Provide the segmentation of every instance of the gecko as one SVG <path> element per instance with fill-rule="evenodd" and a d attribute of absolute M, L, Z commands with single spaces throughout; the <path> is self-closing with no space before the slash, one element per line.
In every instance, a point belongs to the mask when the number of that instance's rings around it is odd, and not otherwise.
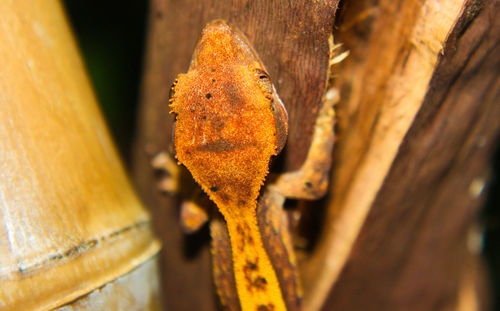
<path fill-rule="evenodd" d="M 178 75 L 171 89 L 170 102 L 171 113 L 175 114 L 174 141 L 176 163 L 163 151 L 152 160 L 153 167 L 167 171 L 168 175 L 161 182 L 161 188 L 169 193 L 180 187 L 178 164 L 182 164 L 217 207 L 220 214 L 215 213 L 211 221 L 212 249 L 214 281 L 223 307 L 230 310 L 257 311 L 300 310 L 301 288 L 287 216 L 283 209 L 285 198 L 316 199 L 324 195 L 327 189 L 334 137 L 333 128 L 335 120 L 333 105 L 338 100 L 338 94 L 334 88 L 326 94 L 316 120 L 315 129 L 307 157 L 299 170 L 269 177 L 263 190 L 261 190 L 269 170 L 269 163 L 284 147 L 288 131 L 288 118 L 286 110 L 262 62 L 244 34 L 223 20 L 216 20 L 209 23 L 203 30 L 187 73 Z M 197 198 L 182 204 L 181 223 L 186 232 L 194 231 L 207 221 L 209 212 L 199 204 L 203 192 L 199 191 L 193 195 Z"/>

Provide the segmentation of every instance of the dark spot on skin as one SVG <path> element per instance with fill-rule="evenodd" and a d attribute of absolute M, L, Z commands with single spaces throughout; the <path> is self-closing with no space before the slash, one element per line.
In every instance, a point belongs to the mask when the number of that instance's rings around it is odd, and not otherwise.
<path fill-rule="evenodd" d="M 209 93 L 207 93 L 206 96 L 207 99 L 209 99 L 213 96 Z"/>
<path fill-rule="evenodd" d="M 246 223 L 244 223 L 244 229 L 243 227 L 244 231 L 249 232 L 250 230 L 250 228 L 248 224 Z"/>
<path fill-rule="evenodd" d="M 252 237 L 249 233 L 250 232 L 250 228 L 245 224 L 242 225 L 238 224 L 236 228 L 236 230 L 239 236 L 241 236 L 241 245 L 239 245 L 240 250 L 243 251 L 246 245 L 254 245 L 254 241 Z M 246 268 L 248 268 L 251 266 L 247 266 L 251 263 L 247 260 Z"/>
<path fill-rule="evenodd" d="M 212 82 L 215 83 L 216 81 L 216 79 L 212 79 Z"/>
<path fill-rule="evenodd" d="M 305 182 L 305 186 L 308 188 L 311 188 L 312 187 L 312 183 L 310 182 Z"/>
<path fill-rule="evenodd" d="M 71 248 L 64 253 L 64 256 L 69 257 L 74 255 L 78 253 L 78 249 L 77 247 L 73 247 Z"/>
<path fill-rule="evenodd" d="M 267 305 L 260 305 L 257 307 L 257 311 L 273 311 L 275 309 L 273 304 L 269 304 Z"/>
<path fill-rule="evenodd" d="M 242 96 L 241 97 L 241 92 L 236 83 L 230 82 L 229 82 L 224 85 L 224 89 L 227 99 L 231 104 L 231 105 L 239 107 L 243 105 L 244 105 L 244 100 Z"/>
<path fill-rule="evenodd" d="M 265 290 L 268 283 L 266 279 L 266 278 L 263 277 L 257 274 L 259 269 L 258 263 L 247 260 L 245 265 L 243 268 L 244 275 L 247 282 L 247 288 L 250 290 Z"/>
<path fill-rule="evenodd" d="M 206 120 L 207 118 L 207 116 L 205 114 L 203 117 L 202 115 L 202 120 Z"/>
<path fill-rule="evenodd" d="M 240 201 L 251 200 L 252 200 L 251 196 L 252 196 L 251 190 L 248 186 L 246 189 L 241 189 Z"/>
<path fill-rule="evenodd" d="M 50 257 L 50 260 L 57 260 L 63 258 L 63 255 L 61 254 L 57 254 L 55 255 Z"/>
<path fill-rule="evenodd" d="M 254 142 L 238 143 L 237 145 L 227 140 L 221 139 L 219 139 L 219 140 L 211 142 L 196 146 L 196 150 L 200 151 L 213 152 L 224 152 L 247 148 L 249 146 L 253 146 L 257 144 Z M 249 194 L 250 193 L 250 189 L 248 189 Z"/>
<path fill-rule="evenodd" d="M 219 191 L 218 190 L 218 187 L 214 186 L 215 187 L 211 187 L 210 190 L 210 191 L 215 192 Z"/>
<path fill-rule="evenodd" d="M 219 196 L 222 202 L 225 203 L 229 202 L 229 196 L 227 194 L 221 193 Z"/>
<path fill-rule="evenodd" d="M 221 118 L 211 118 L 211 125 L 213 129 L 217 130 L 221 130 L 225 125 L 225 121 Z"/>
<path fill-rule="evenodd" d="M 242 229 L 241 225 L 238 224 L 236 228 L 236 230 L 239 234 L 243 234 L 243 227 Z"/>
<path fill-rule="evenodd" d="M 213 142 L 206 143 L 202 145 L 197 146 L 196 149 L 200 151 L 214 152 L 218 152 L 231 151 L 239 148 L 227 140 L 221 139 L 218 140 Z"/>
<path fill-rule="evenodd" d="M 254 280 L 253 285 L 254 287 L 259 290 L 263 290 L 265 289 L 267 285 L 267 280 L 263 277 L 259 276 Z"/>
<path fill-rule="evenodd" d="M 247 268 L 250 270 L 254 271 L 258 269 L 258 267 L 257 263 L 249 261 L 248 259 L 245 266 L 245 270 Z"/>
<path fill-rule="evenodd" d="M 238 233 L 242 236 L 242 240 L 248 245 L 253 245 L 254 243 L 254 241 L 251 235 L 247 234 L 250 232 L 250 229 L 246 223 L 244 228 L 240 227 Z M 249 264 L 249 261 L 247 261 L 247 264 Z M 238 231 L 238 228 L 237 229 Z"/>
<path fill-rule="evenodd" d="M 192 107 L 190 110 L 191 113 L 194 113 L 195 111 L 194 107 L 193 109 Z"/>

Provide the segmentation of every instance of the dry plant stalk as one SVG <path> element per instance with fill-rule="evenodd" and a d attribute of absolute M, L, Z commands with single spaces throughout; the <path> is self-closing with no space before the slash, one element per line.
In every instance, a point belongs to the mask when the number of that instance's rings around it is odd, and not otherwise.
<path fill-rule="evenodd" d="M 130 290 L 115 291 L 110 297 L 99 298 L 99 292 L 85 298 L 89 301 L 114 301 L 116 306 L 130 306 L 130 297 L 135 295 L 142 308 L 159 309 L 155 259 L 160 246 L 150 227 L 150 217 L 135 194 L 128 180 L 100 112 L 59 0 L 39 1 L 2 1 L 0 13 L 0 198 L 0 310 L 45 310 L 59 307 L 120 278 L 141 279 L 145 284 L 142 292 L 135 294 Z M 103 293 L 112 291 L 113 284 L 109 284 Z M 92 309 L 92 304 L 85 306 Z"/>
<path fill-rule="evenodd" d="M 352 91 L 343 96 L 338 108 L 342 116 L 339 130 L 340 140 L 336 147 L 335 173 L 331 186 L 331 196 L 326 231 L 317 250 L 309 263 L 304 274 L 307 286 L 312 294 L 305 301 L 306 309 L 316 310 L 324 300 L 346 261 L 376 196 L 384 181 L 407 132 L 421 107 L 436 65 L 448 35 L 458 19 L 462 9 L 463 1 L 406 1 L 396 10 L 391 9 L 395 4 L 391 1 L 382 1 L 362 12 L 368 12 L 372 20 L 369 38 L 365 39 L 363 56 L 356 45 L 351 47 L 348 37 L 345 44 L 351 51 L 350 55 L 335 73 L 338 77 L 338 83 Z M 356 25 L 350 23 L 351 16 L 346 16 L 345 22 L 352 27 L 343 32 L 341 23 L 337 40 L 342 40 Z M 361 4 L 355 13 L 346 12 L 346 14 L 360 14 Z"/>

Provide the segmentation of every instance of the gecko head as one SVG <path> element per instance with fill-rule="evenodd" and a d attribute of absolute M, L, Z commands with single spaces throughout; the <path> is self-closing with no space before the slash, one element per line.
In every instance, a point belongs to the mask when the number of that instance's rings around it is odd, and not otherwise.
<path fill-rule="evenodd" d="M 276 147 L 276 153 L 280 153 L 286 143 L 288 132 L 288 115 L 286 109 L 275 88 L 266 69 L 257 53 L 253 48 L 248 39 L 240 30 L 223 20 L 218 19 L 208 23 L 203 30 L 201 37 L 194 53 L 190 69 L 197 70 L 215 70 L 213 67 L 209 69 L 205 67 L 215 64 L 237 64 L 244 67 L 253 73 L 255 80 L 259 86 L 261 91 L 268 100 L 274 116 L 277 134 Z"/>
<path fill-rule="evenodd" d="M 229 202 L 254 202 L 268 170 L 269 159 L 282 149 L 287 135 L 287 116 L 286 111 L 264 66 L 246 38 L 241 32 L 220 19 L 208 24 L 203 31 L 187 73 L 179 75 L 172 89 L 170 102 L 172 110 L 176 115 L 176 122 L 174 131 L 176 155 L 178 161 L 186 166 L 196 180 L 217 204 Z"/>

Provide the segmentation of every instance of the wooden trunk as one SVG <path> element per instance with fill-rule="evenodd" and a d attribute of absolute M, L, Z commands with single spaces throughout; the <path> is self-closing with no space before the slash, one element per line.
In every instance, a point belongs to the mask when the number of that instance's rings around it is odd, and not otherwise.
<path fill-rule="evenodd" d="M 175 76 L 187 70 L 195 44 L 204 25 L 213 19 L 222 18 L 234 24 L 247 35 L 267 67 L 290 116 L 290 135 L 280 168 L 287 172 L 300 167 L 306 153 L 317 110 L 327 86 L 329 55 L 328 39 L 331 34 L 351 55 L 334 67 L 330 87 L 338 87 L 342 99 L 336 107 L 338 122 L 330 190 L 326 200 L 307 204 L 312 219 L 323 219 L 312 226 L 317 230 L 309 238 L 311 247 L 300 263 L 305 291 L 303 305 L 306 310 L 480 310 L 487 305 L 486 288 L 478 254 L 476 223 L 491 169 L 492 152 L 497 148 L 500 129 L 500 3 L 494 0 L 460 1 L 456 0 L 434 1 L 419 0 L 395 1 L 343 1 L 337 10 L 337 1 L 254 2 L 240 1 L 181 1 L 153 0 L 151 4 L 147 50 L 139 128 L 134 161 L 134 178 L 145 201 L 151 206 L 157 228 L 165 246 L 162 275 L 168 310 L 216 310 L 216 303 L 210 273 L 207 231 L 186 238 L 179 230 L 177 200 L 160 193 L 155 186 L 158 180 L 150 164 L 151 157 L 162 150 L 170 150 L 172 117 L 168 113 L 168 93 Z"/>

